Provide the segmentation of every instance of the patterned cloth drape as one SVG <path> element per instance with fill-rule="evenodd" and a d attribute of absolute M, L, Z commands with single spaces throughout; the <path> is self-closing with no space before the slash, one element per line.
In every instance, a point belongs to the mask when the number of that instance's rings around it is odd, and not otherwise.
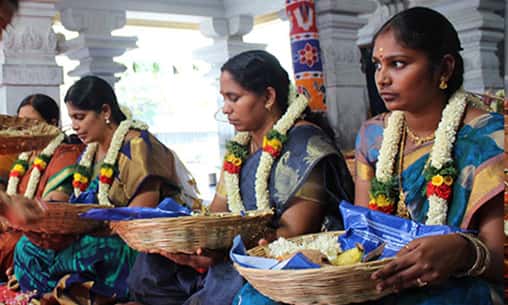
<path fill-rule="evenodd" d="M 305 95 L 309 100 L 309 106 L 314 111 L 326 111 L 325 96 L 325 89 L 322 62 L 320 53 L 319 36 L 316 24 L 316 17 L 314 4 L 314 0 L 286 0 L 286 12 L 288 16 L 290 24 L 290 35 L 292 59 L 295 75 L 296 85 L 299 93 Z"/>

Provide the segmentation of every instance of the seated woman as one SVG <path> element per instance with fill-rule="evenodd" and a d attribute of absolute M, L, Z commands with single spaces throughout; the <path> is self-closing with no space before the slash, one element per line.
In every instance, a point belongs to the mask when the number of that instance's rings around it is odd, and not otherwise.
<path fill-rule="evenodd" d="M 331 129 L 325 124 L 327 120 L 316 120 L 306 107 L 296 110 L 287 104 L 296 103 L 294 94 L 290 94 L 288 75 L 274 56 L 264 51 L 248 51 L 229 59 L 221 68 L 220 91 L 224 98 L 223 112 L 227 115 L 230 122 L 240 134 L 234 138 L 238 141 L 242 138 L 244 143 L 229 143 L 225 164 L 231 165 L 229 158 L 240 158 L 245 151 L 244 159 L 236 171 L 225 165 L 216 194 L 210 208 L 212 212 L 250 210 L 261 208 L 274 208 L 275 214 L 273 221 L 274 234 L 266 238 L 272 240 L 280 236 L 287 237 L 319 231 L 323 228 L 334 229 L 341 227 L 337 206 L 340 199 L 352 200 L 353 196 L 353 183 L 342 156 L 334 144 Z M 196 255 L 168 254 L 168 258 L 153 254 L 139 254 L 129 279 L 129 286 L 135 302 L 152 305 L 187 304 L 230 304 L 245 282 L 223 255 L 203 248 Z M 289 132 L 272 138 L 272 128 L 279 130 L 281 125 L 290 126 Z M 281 117 L 286 113 L 286 119 L 281 123 Z M 279 140 L 287 137 L 285 144 Z M 256 174 L 261 170 L 267 174 Z M 230 181 L 239 181 L 239 185 Z"/>
<path fill-rule="evenodd" d="M 179 183 L 174 168 L 173 154 L 150 134 L 144 124 L 127 119 L 120 109 L 112 87 L 105 81 L 97 77 L 87 76 L 76 82 L 68 91 L 64 99 L 72 122 L 72 127 L 80 138 L 87 146 L 85 151 L 81 156 L 73 176 L 73 192 L 69 202 L 84 203 L 96 203 L 107 206 L 156 206 L 163 197 L 180 195 Z M 126 279 L 134 260 L 136 253 L 127 247 L 118 236 L 101 236 L 83 235 L 59 244 L 50 244 L 43 248 L 39 246 L 44 240 L 39 241 L 22 237 L 17 246 L 15 254 L 15 274 L 22 290 L 36 290 L 40 293 L 48 293 L 54 290 L 53 296 L 60 302 L 84 302 L 92 299 L 96 304 L 109 303 L 116 299 L 121 300 L 126 298 L 128 294 Z"/>
<path fill-rule="evenodd" d="M 456 31 L 448 20 L 438 12 L 425 8 L 415 7 L 399 13 L 383 25 L 373 39 L 373 60 L 376 66 L 375 77 L 378 90 L 390 112 L 375 117 L 363 124 L 357 139 L 356 150 L 357 170 L 355 203 L 430 225 L 446 225 L 477 231 L 479 236 L 452 234 L 415 239 L 401 250 L 393 261 L 372 275 L 378 290 L 393 289 L 401 292 L 378 300 L 375 304 L 492 304 L 499 300 L 495 288 L 501 288 L 503 253 L 503 116 L 473 108 L 468 102 L 468 96 L 461 88 L 463 81 L 463 63 L 459 38 Z"/>
<path fill-rule="evenodd" d="M 67 144 L 67 140 L 62 133 L 50 145 L 54 148 L 46 149 L 41 152 L 31 152 L 19 154 L 13 168 L 12 163 L 6 190 L 8 196 L 20 195 L 28 199 L 39 198 L 67 201 L 70 194 L 73 170 L 73 166 L 84 147 L 80 145 Z M 58 105 L 51 97 L 41 94 L 35 94 L 27 97 L 19 104 L 17 112 L 18 116 L 28 118 L 40 120 L 56 126 L 59 124 L 60 113 Z M 0 280 L 4 279 L 5 273 L 12 266 L 15 245 L 21 236 L 20 232 L 5 232 L 0 234 Z M 44 153 L 45 167 L 41 167 L 34 161 Z M 50 193 L 56 189 L 64 191 L 64 196 L 56 197 Z M 31 174 L 37 169 L 38 173 Z"/>

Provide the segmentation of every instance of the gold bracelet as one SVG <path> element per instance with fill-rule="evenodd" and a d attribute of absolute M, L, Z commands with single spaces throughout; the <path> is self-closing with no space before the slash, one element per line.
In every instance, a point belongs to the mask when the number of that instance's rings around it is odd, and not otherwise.
<path fill-rule="evenodd" d="M 471 276 L 478 276 L 484 273 L 490 264 L 490 253 L 488 249 L 484 243 L 480 239 L 473 236 L 469 234 L 459 232 L 455 234 L 457 234 L 465 239 L 472 244 L 475 250 L 475 261 L 471 267 L 467 271 L 455 275 L 456 277 Z"/>

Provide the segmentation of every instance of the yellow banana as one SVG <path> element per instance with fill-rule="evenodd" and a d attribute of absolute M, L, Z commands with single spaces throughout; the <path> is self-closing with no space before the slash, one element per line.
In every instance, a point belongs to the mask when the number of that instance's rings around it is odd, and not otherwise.
<path fill-rule="evenodd" d="M 349 265 L 361 262 L 363 256 L 364 250 L 363 246 L 361 244 L 357 243 L 355 247 L 346 251 L 342 252 L 335 260 L 331 262 L 333 265 L 340 266 Z"/>

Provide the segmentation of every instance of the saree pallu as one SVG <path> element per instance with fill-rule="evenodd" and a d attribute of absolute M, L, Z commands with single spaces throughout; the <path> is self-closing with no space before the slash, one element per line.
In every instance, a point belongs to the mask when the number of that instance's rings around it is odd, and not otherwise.
<path fill-rule="evenodd" d="M 128 299 L 127 277 L 134 263 L 137 253 L 131 249 L 119 238 L 115 236 L 101 237 L 85 235 L 62 251 L 55 251 L 38 247 L 26 238 L 22 238 L 18 244 L 15 255 L 15 273 L 22 290 L 32 290 L 37 289 L 40 294 L 53 291 L 53 295 L 62 303 L 65 299 L 65 304 L 89 304 L 98 295 L 115 299 L 120 301 Z M 170 194 L 174 194 L 179 191 L 171 152 L 146 131 L 141 131 L 139 137 L 135 137 L 127 141 L 122 145 L 115 167 L 115 177 L 109 193 L 109 199 L 116 206 L 127 206 L 139 192 L 142 185 L 144 190 L 151 187 L 142 184 L 150 177 L 159 177 L 162 181 L 160 191 L 161 197 Z M 77 197 L 72 194 L 70 203 L 97 203 L 98 177 L 94 177 L 86 190 Z M 73 287 L 79 287 L 80 295 L 74 295 Z"/>
<path fill-rule="evenodd" d="M 332 143 L 319 128 L 308 125 L 293 127 L 288 135 L 288 141 L 284 147 L 280 157 L 272 167 L 269 183 L 270 199 L 276 211 L 273 226 L 278 227 L 278 220 L 287 207 L 287 203 L 299 192 L 311 175 L 318 164 L 322 164 L 319 181 L 323 183 L 327 200 L 321 203 L 326 211 L 326 216 L 322 226 L 329 228 L 339 228 L 341 224 L 337 205 L 338 199 L 353 199 L 353 185 L 352 180 L 344 160 Z M 212 266 L 206 274 L 200 274 L 191 268 L 179 265 L 159 255 L 141 253 L 138 257 L 129 279 L 129 287 L 135 300 L 145 304 L 156 305 L 183 304 L 187 305 L 196 304 L 218 305 L 231 304 L 235 296 L 244 284 L 243 279 L 233 267 L 231 262 L 225 262 Z M 260 160 L 261 150 L 258 150 L 245 161 L 240 174 L 240 192 L 247 210 L 257 209 L 254 188 L 256 170 Z"/>
<path fill-rule="evenodd" d="M 465 125 L 458 131 L 456 140 L 453 150 L 453 157 L 457 171 L 457 177 L 453 186 L 453 195 L 449 203 L 447 225 L 469 229 L 477 229 L 474 219 L 475 212 L 487 202 L 502 192 L 504 188 L 503 177 L 503 145 L 504 133 L 503 118 L 500 114 L 491 113 L 480 116 Z M 479 278 L 451 279 L 441 285 L 409 290 L 378 300 L 372 304 L 421 305 L 428 305 L 447 304 L 451 305 L 468 304 L 492 304 L 491 292 L 497 294 L 500 289 Z M 425 180 L 423 176 L 423 169 L 429 157 L 433 142 L 429 142 L 419 146 L 404 154 L 404 165 L 402 175 L 402 183 L 408 209 L 412 219 L 421 223 L 425 223 L 428 207 L 428 201 L 424 192 L 425 186 Z M 363 124 L 356 141 L 357 179 L 369 181 L 374 175 L 374 170 L 379 154 L 384 126 L 385 115 L 379 115 Z"/>

